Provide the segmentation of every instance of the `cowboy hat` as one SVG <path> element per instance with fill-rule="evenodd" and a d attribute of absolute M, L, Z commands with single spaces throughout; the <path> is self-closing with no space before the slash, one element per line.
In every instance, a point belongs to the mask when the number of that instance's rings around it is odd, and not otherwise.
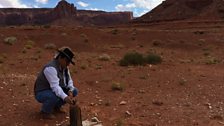
<path fill-rule="evenodd" d="M 74 66 L 75 64 L 74 60 L 73 62 L 74 54 L 70 48 L 68 47 L 64 47 L 57 49 L 57 51 L 65 56 L 66 56 L 67 60 L 68 59 Z"/>

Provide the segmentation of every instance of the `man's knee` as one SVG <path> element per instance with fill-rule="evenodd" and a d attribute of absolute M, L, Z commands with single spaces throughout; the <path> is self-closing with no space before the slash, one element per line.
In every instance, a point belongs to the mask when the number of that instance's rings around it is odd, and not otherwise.
<path fill-rule="evenodd" d="M 49 93 L 47 97 L 47 100 L 52 103 L 56 103 L 59 99 L 53 92 L 51 93 Z"/>

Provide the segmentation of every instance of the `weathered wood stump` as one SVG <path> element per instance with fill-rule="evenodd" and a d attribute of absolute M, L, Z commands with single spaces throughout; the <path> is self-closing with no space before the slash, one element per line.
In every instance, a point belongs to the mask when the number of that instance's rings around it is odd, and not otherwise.
<path fill-rule="evenodd" d="M 82 122 L 81 109 L 78 105 L 70 105 L 69 111 L 70 117 L 70 126 L 82 126 Z"/>

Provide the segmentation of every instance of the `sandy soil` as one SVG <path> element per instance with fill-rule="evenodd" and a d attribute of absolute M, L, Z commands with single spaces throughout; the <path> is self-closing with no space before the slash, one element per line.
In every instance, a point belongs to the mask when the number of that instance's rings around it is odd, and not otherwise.
<path fill-rule="evenodd" d="M 68 114 L 57 114 L 56 120 L 45 120 L 41 119 L 39 112 L 41 105 L 34 99 L 33 90 L 34 82 L 37 74 L 45 63 L 52 59 L 55 51 L 51 49 L 45 49 L 46 44 L 53 43 L 56 47 L 67 46 L 71 47 L 77 54 L 76 65 L 70 67 L 75 85 L 80 91 L 78 96 L 79 104 L 82 109 L 83 120 L 90 119 L 95 116 L 102 121 L 104 126 L 212 126 L 220 126 L 224 125 L 223 98 L 224 67 L 223 66 L 224 26 L 224 22 L 174 22 L 149 25 L 122 26 L 116 27 L 53 27 L 47 28 L 35 26 L 9 27 L 0 28 L 0 58 L 3 63 L 0 64 L 0 126 L 46 126 L 65 125 L 69 123 L 69 118 Z M 128 52 L 135 51 L 145 54 L 152 52 L 162 56 L 163 60 L 162 64 L 157 65 L 153 65 L 122 67 L 118 65 L 119 60 Z M 123 83 L 125 86 L 123 91 L 113 91 L 111 87 L 113 83 Z M 12 45 L 5 44 L 4 39 L 10 36 L 17 37 L 17 41 Z M 107 54 L 111 57 L 109 61 L 102 61 L 98 58 L 103 54 Z M 24 49 L 27 45 L 27 41 L 34 41 L 30 49 Z M 120 101 L 125 101 L 126 105 L 120 105 Z M 64 108 L 68 111 L 68 106 L 64 106 Z M 126 114 L 127 110 L 131 115 Z"/>

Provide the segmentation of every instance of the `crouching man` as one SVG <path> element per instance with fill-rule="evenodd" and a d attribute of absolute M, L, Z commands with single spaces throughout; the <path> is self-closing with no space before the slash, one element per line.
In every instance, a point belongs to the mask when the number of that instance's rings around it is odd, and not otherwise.
<path fill-rule="evenodd" d="M 35 82 L 34 89 L 35 97 L 38 102 L 42 103 L 41 113 L 43 118 L 46 119 L 54 119 L 55 117 L 52 112 L 60 112 L 61 110 L 62 105 L 66 103 L 71 104 L 73 104 L 74 100 L 73 98 L 78 95 L 78 90 L 73 85 L 73 83 L 68 67 L 71 62 L 74 65 L 73 57 L 74 59 L 74 54 L 70 48 L 66 47 L 61 47 L 63 48 L 58 49 L 57 53 L 53 60 L 46 64 L 40 72 Z"/>

